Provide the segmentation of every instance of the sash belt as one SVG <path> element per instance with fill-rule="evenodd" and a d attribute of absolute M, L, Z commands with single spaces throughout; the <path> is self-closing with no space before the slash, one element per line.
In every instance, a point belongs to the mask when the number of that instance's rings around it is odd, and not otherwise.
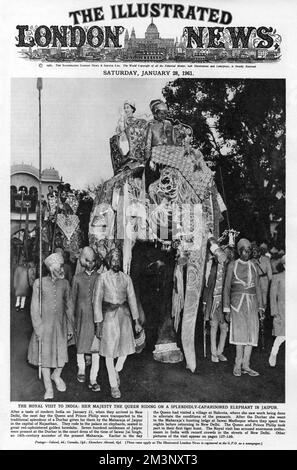
<path fill-rule="evenodd" d="M 119 307 L 126 306 L 128 307 L 128 305 L 127 301 L 126 301 L 122 303 L 116 304 L 104 301 L 103 300 L 102 307 L 104 312 L 108 311 L 106 310 L 113 311 L 119 308 Z"/>
<path fill-rule="evenodd" d="M 254 295 L 256 294 L 256 290 L 255 286 L 251 287 L 245 287 L 241 285 L 233 285 L 231 289 L 231 295 L 232 293 L 245 294 L 249 294 Z"/>

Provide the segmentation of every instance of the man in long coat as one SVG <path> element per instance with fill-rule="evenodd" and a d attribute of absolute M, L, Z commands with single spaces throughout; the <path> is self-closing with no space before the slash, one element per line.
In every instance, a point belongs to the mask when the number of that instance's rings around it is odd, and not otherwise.
<path fill-rule="evenodd" d="M 96 325 L 96 335 L 100 341 L 100 345 L 99 349 L 100 355 L 106 357 L 106 363 L 111 389 L 111 394 L 113 398 L 120 398 L 121 395 L 119 387 L 120 383 L 119 374 L 123 368 L 127 355 L 135 353 L 135 342 L 132 324 L 132 318 L 135 322 L 135 332 L 139 334 L 142 328 L 139 322 L 139 316 L 136 298 L 131 277 L 121 271 L 122 261 L 122 254 L 118 249 L 114 249 L 110 254 L 109 264 L 110 268 L 108 271 L 100 275 L 95 286 L 93 301 L 94 309 L 94 318 Z M 116 357 L 117 359 L 116 365 L 113 364 Z"/>
<path fill-rule="evenodd" d="M 258 345 L 259 325 L 259 315 L 261 319 L 264 312 L 258 274 L 254 263 L 250 260 L 251 254 L 251 244 L 249 240 L 242 238 L 237 245 L 238 253 L 240 257 L 235 261 L 231 261 L 228 266 L 225 281 L 223 300 L 224 311 L 230 318 L 230 343 L 236 345 L 236 356 L 233 374 L 238 377 L 243 373 L 252 376 L 258 376 L 259 373 L 250 368 L 250 360 L 252 348 Z"/>
<path fill-rule="evenodd" d="M 69 283 L 64 277 L 63 266 L 64 260 L 60 254 L 54 253 L 47 257 L 44 262 L 50 274 L 42 278 L 42 316 L 40 316 L 39 299 L 40 280 L 36 279 L 33 286 L 33 292 L 31 304 L 31 316 L 34 329 L 29 346 L 28 355 L 28 361 L 35 366 L 41 365 L 42 373 L 45 389 L 44 399 L 52 399 L 54 395 L 52 383 L 52 379 L 55 382 L 57 390 L 62 392 L 66 390 L 66 384 L 60 376 L 66 362 L 68 362 L 68 354 L 67 343 L 73 334 L 73 307 Z M 41 364 L 40 363 L 40 349 L 41 347 Z M 51 373 L 52 367 L 55 370 Z"/>
<path fill-rule="evenodd" d="M 80 262 L 84 269 L 78 274 L 73 277 L 72 294 L 74 306 L 75 325 L 77 352 L 77 359 L 78 369 L 77 380 L 84 383 L 86 379 L 85 370 L 86 366 L 85 355 L 92 355 L 92 364 L 90 374 L 89 388 L 93 391 L 100 391 L 100 387 L 97 381 L 97 377 L 99 369 L 99 342 L 95 334 L 94 314 L 92 300 L 94 288 L 99 275 L 95 268 L 95 253 L 91 247 L 85 247 L 81 253 Z"/>
<path fill-rule="evenodd" d="M 232 249 L 225 247 L 225 252 L 221 249 L 211 256 L 208 261 L 205 276 L 205 283 L 202 296 L 204 316 L 205 320 L 210 322 L 211 356 L 212 362 L 224 362 L 228 360 L 223 354 L 228 331 L 229 328 L 224 316 L 222 298 L 224 282 L 227 266 L 232 256 Z M 219 341 L 217 344 L 217 335 L 219 329 Z"/>

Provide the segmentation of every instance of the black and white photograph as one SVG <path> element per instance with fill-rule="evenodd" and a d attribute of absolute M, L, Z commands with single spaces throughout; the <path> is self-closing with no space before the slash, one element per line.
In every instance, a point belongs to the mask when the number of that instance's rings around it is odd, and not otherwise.
<path fill-rule="evenodd" d="M 2 322 L 0 330 L 1 388 L 0 449 L 66 451 L 77 463 L 81 454 L 86 465 L 90 453 L 90 464 L 133 468 L 139 464 L 202 464 L 215 455 L 222 465 L 224 451 L 276 451 L 296 449 L 297 417 L 296 388 L 297 384 L 296 249 L 296 135 L 297 93 L 295 49 L 297 4 L 290 0 L 223 0 L 144 2 L 103 0 L 94 4 L 84 0 L 45 1 L 28 0 L 25 9 L 20 0 L 3 4 L 1 27 L 1 126 L 0 207 L 1 229 L 0 245 L 2 268 L 0 272 Z"/>
<path fill-rule="evenodd" d="M 10 256 L 11 301 L 10 320 L 10 400 L 20 402 L 76 402 L 285 403 L 285 333 L 286 187 L 285 166 L 286 144 L 286 80 L 279 78 L 133 78 L 57 78 L 19 77 L 11 79 Z"/>

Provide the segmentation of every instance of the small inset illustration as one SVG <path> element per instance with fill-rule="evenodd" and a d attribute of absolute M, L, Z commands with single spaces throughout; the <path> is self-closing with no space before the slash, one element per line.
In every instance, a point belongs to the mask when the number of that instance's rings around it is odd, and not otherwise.
<path fill-rule="evenodd" d="M 198 63 L 223 62 L 266 62 L 278 60 L 281 56 L 281 36 L 271 27 L 208 27 L 184 27 L 180 37 L 163 37 L 152 19 L 145 32 L 144 37 L 137 37 L 134 27 L 130 30 L 118 26 L 114 28 L 94 26 L 90 28 L 79 26 L 50 26 L 38 26 L 22 27 L 23 29 L 16 38 L 18 47 L 25 43 L 25 47 L 20 49 L 21 56 L 26 59 L 53 62 L 194 62 Z M 20 39 L 21 33 L 23 39 L 21 44 Z"/>

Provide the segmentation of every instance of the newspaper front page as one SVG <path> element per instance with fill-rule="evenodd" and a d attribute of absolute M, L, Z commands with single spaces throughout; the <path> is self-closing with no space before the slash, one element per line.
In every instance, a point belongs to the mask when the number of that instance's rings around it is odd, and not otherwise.
<path fill-rule="evenodd" d="M 72 0 L 45 2 L 29 0 L 25 7 L 20 1 L 2 2 L 1 41 L 2 122 L 1 209 L 1 294 L 2 316 L 1 339 L 1 449 L 170 449 L 296 449 L 297 416 L 296 383 L 297 350 L 295 240 L 296 59 L 295 1 L 249 1 L 129 2 Z"/>

